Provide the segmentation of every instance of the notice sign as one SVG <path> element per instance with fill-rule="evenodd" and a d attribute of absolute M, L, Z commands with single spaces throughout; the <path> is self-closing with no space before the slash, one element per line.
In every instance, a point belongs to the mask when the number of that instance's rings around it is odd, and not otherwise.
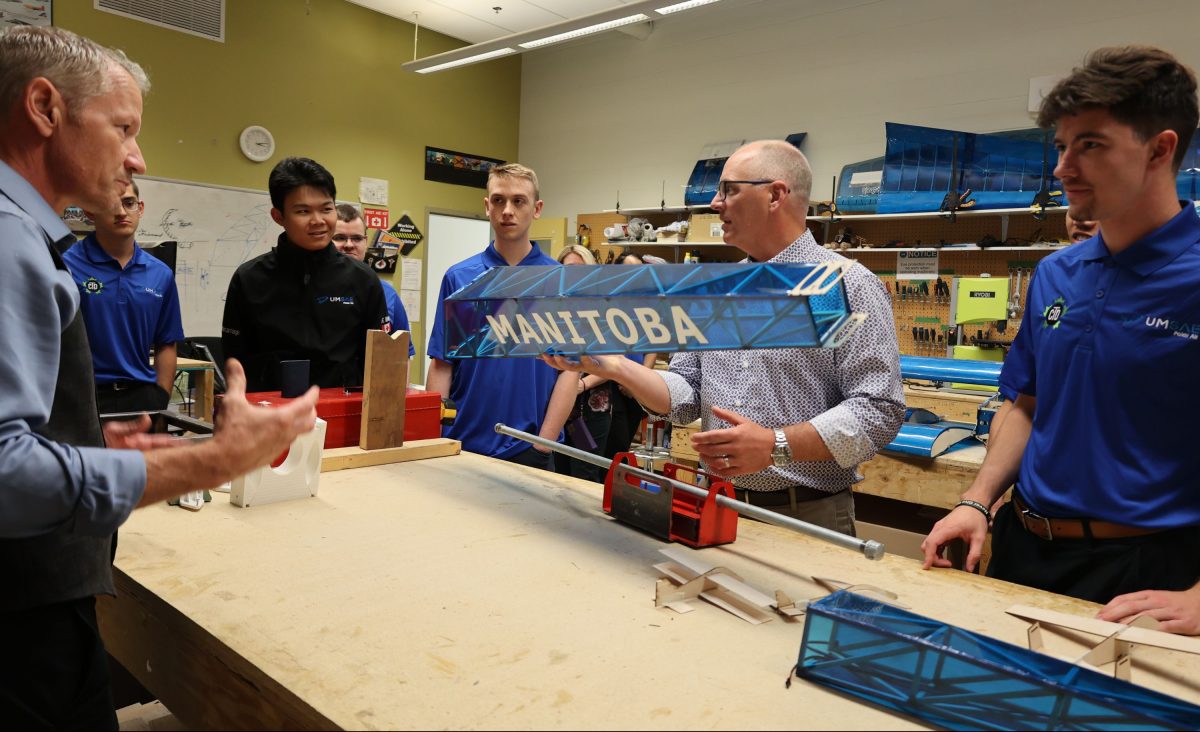
<path fill-rule="evenodd" d="M 363 206 L 363 217 L 366 228 L 374 229 L 386 229 L 388 225 L 388 210 L 384 208 L 375 208 Z"/>
<path fill-rule="evenodd" d="M 901 251 L 897 253 L 898 258 L 897 263 L 896 280 L 937 280 L 938 274 L 939 251 L 935 249 L 927 250 Z"/>

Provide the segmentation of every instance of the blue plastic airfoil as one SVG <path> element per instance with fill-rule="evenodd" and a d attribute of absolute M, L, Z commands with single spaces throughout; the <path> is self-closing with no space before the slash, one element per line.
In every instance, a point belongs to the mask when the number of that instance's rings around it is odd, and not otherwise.
<path fill-rule="evenodd" d="M 1008 730 L 1200 730 L 1200 707 L 1172 697 L 1043 654 L 997 640 L 843 590 L 808 605 L 803 638 L 795 673 L 803 678 L 940 727 L 955 730 L 991 729 Z"/>
<path fill-rule="evenodd" d="M 1030 206 L 1036 193 L 1044 187 L 1047 191 L 1060 189 L 1060 183 L 1052 174 L 1056 161 L 1056 151 L 1046 143 L 1045 132 L 1039 130 L 992 134 L 970 133 L 887 122 L 886 127 L 886 151 L 877 208 L 878 213 L 896 213 L 937 211 L 948 191 L 958 187 L 960 193 L 970 188 L 976 209 L 1015 208 Z"/>
<path fill-rule="evenodd" d="M 543 355 L 621 354 L 711 350 L 807 347 L 836 347 L 856 329 L 864 316 L 851 312 L 841 276 L 850 263 L 823 262 L 814 264 L 724 263 L 631 266 L 609 265 L 583 267 L 544 266 L 498 267 L 489 270 L 445 299 L 446 344 L 448 358 L 529 357 Z"/>
<path fill-rule="evenodd" d="M 900 355 L 900 369 L 902 378 L 989 386 L 998 386 L 1000 376 L 1003 366 L 1002 362 L 981 361 L 932 357 L 924 357 Z"/>

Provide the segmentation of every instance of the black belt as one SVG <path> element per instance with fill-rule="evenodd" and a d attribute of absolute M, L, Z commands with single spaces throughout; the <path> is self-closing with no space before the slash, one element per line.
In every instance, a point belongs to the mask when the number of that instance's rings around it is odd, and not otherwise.
<path fill-rule="evenodd" d="M 148 382 L 144 382 L 127 380 L 118 381 L 96 384 L 96 390 L 113 391 L 122 391 L 148 385 Z"/>
<path fill-rule="evenodd" d="M 794 501 L 799 503 L 826 498 L 839 493 L 844 489 L 826 491 L 806 486 L 790 486 L 786 488 L 765 491 L 759 490 L 747 490 L 735 487 L 735 496 L 737 500 L 760 506 L 768 506 L 789 505 Z"/>

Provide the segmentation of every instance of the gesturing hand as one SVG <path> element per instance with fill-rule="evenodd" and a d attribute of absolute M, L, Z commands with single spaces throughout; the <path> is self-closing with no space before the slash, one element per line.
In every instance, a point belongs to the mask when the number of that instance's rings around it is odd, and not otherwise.
<path fill-rule="evenodd" d="M 177 440 L 172 436 L 164 434 L 151 434 L 146 431 L 150 428 L 151 421 L 148 415 L 143 414 L 138 419 L 119 421 L 114 420 L 104 423 L 103 428 L 104 441 L 106 446 L 113 449 L 130 449 L 144 451 L 177 444 Z"/>
<path fill-rule="evenodd" d="M 710 471 L 726 478 L 760 471 L 771 465 L 775 440 L 774 431 L 759 425 L 743 415 L 714 406 L 712 412 L 714 416 L 733 425 L 733 427 L 696 433 L 691 438 L 693 446 Z"/>

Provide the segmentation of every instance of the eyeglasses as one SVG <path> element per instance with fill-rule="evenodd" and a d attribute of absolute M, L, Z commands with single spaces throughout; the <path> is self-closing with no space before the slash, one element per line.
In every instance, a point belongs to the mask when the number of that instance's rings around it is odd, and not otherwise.
<path fill-rule="evenodd" d="M 137 210 L 141 202 L 135 197 L 125 197 L 120 199 L 120 204 L 123 209 L 128 212 L 133 212 Z"/>
<path fill-rule="evenodd" d="M 718 184 L 716 200 L 722 202 L 726 200 L 730 192 L 729 185 L 761 185 L 773 183 L 774 179 L 756 179 L 754 180 L 720 180 Z M 735 189 L 734 193 L 738 192 Z"/>
<path fill-rule="evenodd" d="M 345 243 L 349 242 L 357 245 L 366 241 L 367 236 L 361 235 L 355 235 L 335 234 L 331 239 L 336 243 Z"/>

